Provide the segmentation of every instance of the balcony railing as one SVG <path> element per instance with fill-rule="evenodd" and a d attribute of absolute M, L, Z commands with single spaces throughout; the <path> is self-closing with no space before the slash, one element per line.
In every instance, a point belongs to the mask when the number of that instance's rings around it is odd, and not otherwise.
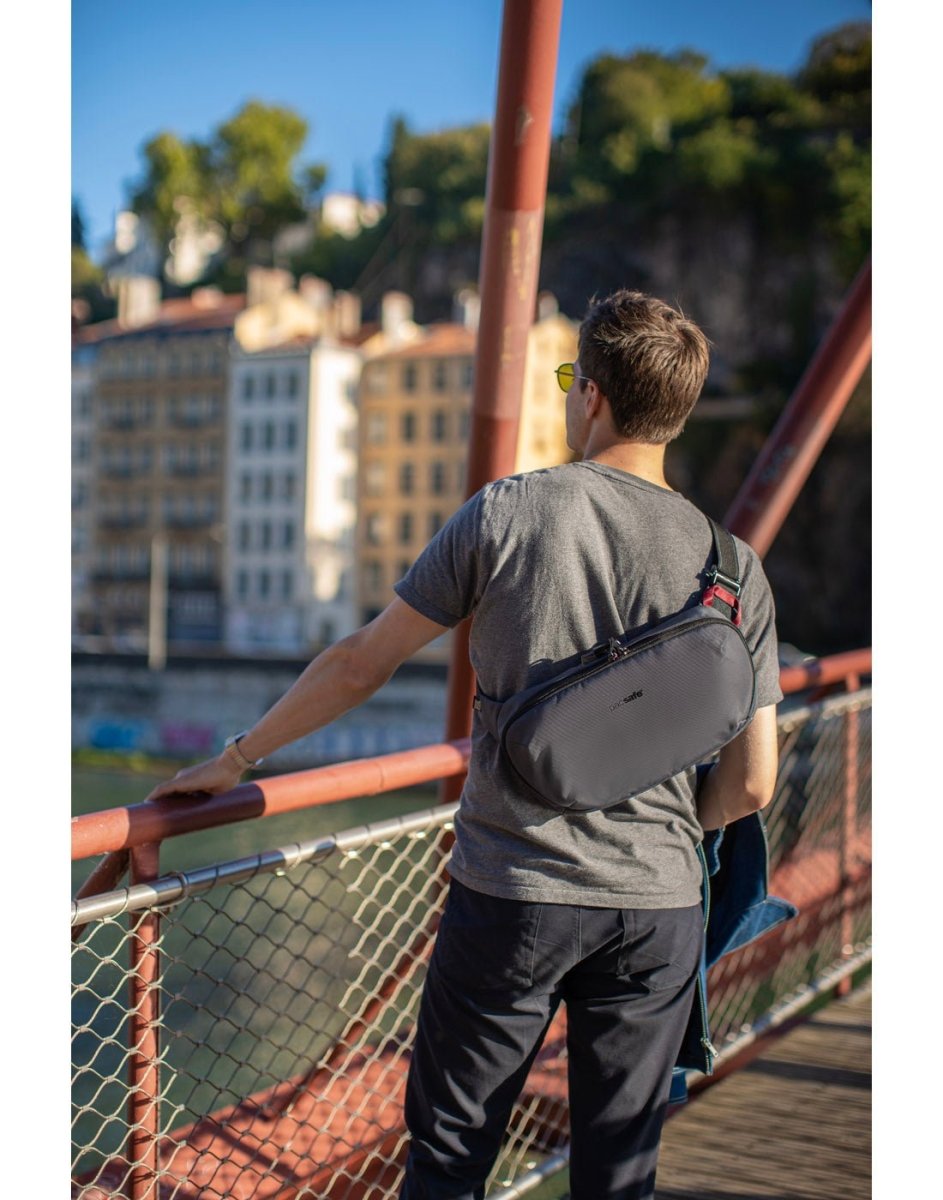
<path fill-rule="evenodd" d="M 149 513 L 122 513 L 118 514 L 103 515 L 98 519 L 101 528 L 111 531 L 125 530 L 143 528 L 149 524 Z"/>
<path fill-rule="evenodd" d="M 468 740 L 267 779 L 207 800 L 144 804 L 74 819 L 73 858 L 105 854 L 72 909 L 76 1030 L 74 1045 L 74 1195 L 134 1198 L 193 1195 L 263 1197 L 372 1195 L 376 1200 L 397 1196 L 406 1144 L 401 1101 L 417 1004 L 446 889 L 446 869 L 455 805 L 447 805 L 238 859 L 160 877 L 159 845 L 166 837 L 462 774 L 471 745 Z M 766 812 L 772 891 L 797 903 L 800 917 L 719 963 L 710 973 L 711 1025 L 722 1062 L 816 994 L 866 965 L 870 957 L 870 692 L 859 680 L 870 671 L 870 652 L 858 652 L 782 671 L 784 692 L 806 689 L 805 699 L 784 705 L 779 719 L 780 765 L 775 798 Z M 566 1164 L 565 1018 L 553 1022 L 515 1111 L 491 1187 L 516 1180 L 520 1195 L 541 1169 Z M 130 862 L 131 884 L 115 887 Z"/>
<path fill-rule="evenodd" d="M 167 529 L 184 531 L 206 529 L 210 528 L 218 522 L 219 518 L 217 514 L 191 513 L 189 514 L 167 514 L 164 519 L 164 524 Z"/>
<path fill-rule="evenodd" d="M 193 413 L 169 411 L 167 415 L 168 424 L 173 427 L 180 428 L 202 428 L 220 424 L 222 420 L 222 415 L 220 411 L 211 412 Z"/>
<path fill-rule="evenodd" d="M 217 474 L 220 469 L 217 463 L 186 461 L 179 461 L 166 464 L 165 473 L 170 476 L 190 478 Z"/>

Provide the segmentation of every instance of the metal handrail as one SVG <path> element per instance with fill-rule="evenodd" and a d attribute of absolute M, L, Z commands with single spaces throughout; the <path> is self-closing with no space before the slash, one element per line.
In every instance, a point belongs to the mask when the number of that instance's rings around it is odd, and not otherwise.
<path fill-rule="evenodd" d="M 72 860 L 165 840 L 170 837 L 255 818 L 280 814 L 343 800 L 382 793 L 462 774 L 467 768 L 471 746 L 468 738 L 460 740 L 271 777 L 240 785 L 226 793 L 208 798 L 188 798 L 152 801 L 90 813 L 72 818 Z"/>

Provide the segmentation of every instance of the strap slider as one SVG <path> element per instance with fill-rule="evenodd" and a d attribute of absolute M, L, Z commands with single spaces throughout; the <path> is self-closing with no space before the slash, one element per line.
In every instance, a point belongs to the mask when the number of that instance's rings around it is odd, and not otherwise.
<path fill-rule="evenodd" d="M 709 569 L 708 574 L 708 580 L 710 585 L 715 586 L 719 584 L 727 591 L 732 593 L 735 597 L 739 597 L 742 587 L 740 581 L 722 573 L 716 565 Z"/>
<path fill-rule="evenodd" d="M 701 604 L 708 607 L 714 606 L 715 600 L 719 600 L 730 608 L 730 619 L 734 626 L 740 626 L 742 619 L 742 615 L 739 597 L 719 584 L 712 583 L 705 590 L 701 599 Z"/>

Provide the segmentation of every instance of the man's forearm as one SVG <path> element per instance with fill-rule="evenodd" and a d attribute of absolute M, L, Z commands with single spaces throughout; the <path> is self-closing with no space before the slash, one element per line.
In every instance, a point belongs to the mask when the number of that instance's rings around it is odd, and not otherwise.
<path fill-rule="evenodd" d="M 775 705 L 758 709 L 749 727 L 721 749 L 717 762 L 701 777 L 696 802 L 698 819 L 704 830 L 717 829 L 766 806 L 772 798 L 776 785 L 778 757 Z"/>
<path fill-rule="evenodd" d="M 716 762 L 702 778 L 698 792 L 696 806 L 699 823 L 705 831 L 719 828 L 755 811 L 761 806 L 742 792 L 742 778 L 729 778 L 734 773 L 722 771 L 722 763 Z"/>
<path fill-rule="evenodd" d="M 357 652 L 356 635 L 326 649 L 310 663 L 295 683 L 247 732 L 239 743 L 240 752 L 251 761 L 266 757 L 282 747 L 321 728 L 366 700 L 386 681 L 385 675 L 371 671 Z"/>

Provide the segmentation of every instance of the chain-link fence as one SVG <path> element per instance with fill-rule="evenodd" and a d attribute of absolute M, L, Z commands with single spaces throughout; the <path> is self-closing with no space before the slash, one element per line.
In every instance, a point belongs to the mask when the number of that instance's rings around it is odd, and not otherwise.
<path fill-rule="evenodd" d="M 86 1200 L 306 1197 L 334 1200 L 379 1200 L 397 1195 L 406 1143 L 401 1107 L 412 1033 L 424 973 L 445 895 L 453 805 L 136 886 L 74 904 L 73 925 L 83 927 L 74 947 L 73 1194 Z M 772 891 L 799 904 L 800 917 L 713 968 L 709 982 L 714 1040 L 722 1053 L 798 993 L 867 945 L 869 932 L 870 834 L 870 693 L 864 691 L 797 710 L 780 718 L 781 764 L 777 796 L 767 812 Z M 492 1176 L 492 1191 L 518 1180 L 567 1145 L 564 1012 L 550 1030 L 515 1112 L 504 1150 Z"/>

